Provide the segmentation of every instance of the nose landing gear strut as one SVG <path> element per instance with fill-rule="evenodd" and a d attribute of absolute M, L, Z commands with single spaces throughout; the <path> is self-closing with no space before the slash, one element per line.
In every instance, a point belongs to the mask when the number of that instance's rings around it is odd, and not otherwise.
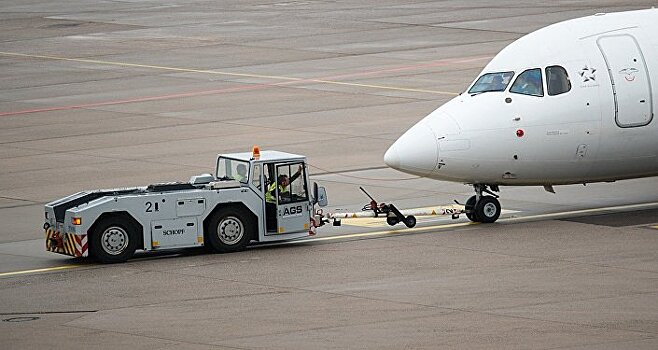
<path fill-rule="evenodd" d="M 474 187 L 476 194 L 468 199 L 465 205 L 466 216 L 473 222 L 492 223 L 498 219 L 501 213 L 501 206 L 497 198 L 500 197 L 491 191 L 499 192 L 498 185 L 494 185 L 488 186 L 492 189 L 490 191 L 485 184 L 475 184 Z M 483 193 L 489 194 L 489 196 L 483 195 Z"/>

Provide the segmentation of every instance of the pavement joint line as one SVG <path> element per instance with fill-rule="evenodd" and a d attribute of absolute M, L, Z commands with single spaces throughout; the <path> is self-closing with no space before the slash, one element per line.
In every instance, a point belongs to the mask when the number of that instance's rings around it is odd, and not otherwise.
<path fill-rule="evenodd" d="M 143 334 L 138 332 L 134 332 L 115 330 L 109 330 L 102 328 L 97 327 L 93 327 L 90 325 L 85 326 L 81 325 L 71 325 L 66 323 L 62 326 L 77 330 L 84 329 L 98 332 L 111 333 L 125 335 L 129 335 L 135 337 L 141 337 L 147 339 L 159 340 L 162 341 L 162 340 L 174 343 L 174 345 L 184 345 L 188 344 L 203 345 L 207 347 L 214 347 L 212 348 L 220 347 L 226 349 L 245 350 L 249 350 L 246 348 L 238 347 L 227 345 L 218 345 L 214 343 L 207 343 L 199 341 L 195 341 L 184 339 L 179 339 L 171 336 L 167 337 L 160 336 L 154 335 Z M 179 346 L 175 348 L 183 348 Z"/>
<path fill-rule="evenodd" d="M 230 279 L 212 277 L 192 274 L 193 276 L 215 280 L 228 281 L 236 283 L 244 283 L 258 286 L 271 288 L 290 289 L 305 292 L 326 294 L 349 298 L 354 298 L 373 301 L 411 305 L 419 307 L 446 311 L 450 314 L 455 313 L 481 314 L 496 317 L 536 321 L 550 323 L 566 325 L 574 325 L 591 328 L 600 329 L 607 329 L 609 327 L 571 321 L 565 321 L 533 317 L 504 313 L 499 312 L 504 309 L 485 310 L 477 309 L 469 309 L 460 307 L 432 304 L 427 304 L 407 301 L 395 300 L 391 300 L 386 298 L 372 297 L 339 292 L 300 287 L 288 286 L 282 286 Z M 621 329 L 621 330 L 635 333 L 650 334 L 657 334 L 654 332 L 649 332 L 640 330 L 628 329 Z M 414 319 L 435 317 L 437 315 L 421 315 L 411 317 Z M 394 322 L 397 320 L 382 320 L 364 324 L 374 324 L 390 322 Z M 345 326 L 336 325 L 338 326 L 326 326 L 325 329 L 337 329 Z M 293 333 L 297 331 L 282 331 L 274 334 L 284 334 Z M 228 340 L 242 339 L 246 337 L 236 337 Z M 656 293 L 652 291 L 647 293 L 650 294 Z M 172 272 L 175 274 L 182 274 L 178 272 Z"/>
<path fill-rule="evenodd" d="M 94 313 L 100 311 L 98 310 L 69 310 L 67 311 L 47 311 L 25 312 L 12 312 L 0 313 L 0 315 L 5 316 L 10 316 L 31 315 L 38 315 L 67 314 L 90 313 Z"/>

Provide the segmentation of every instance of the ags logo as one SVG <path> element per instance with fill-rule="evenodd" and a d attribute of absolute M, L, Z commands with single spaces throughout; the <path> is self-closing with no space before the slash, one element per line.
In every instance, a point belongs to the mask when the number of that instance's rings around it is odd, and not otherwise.
<path fill-rule="evenodd" d="M 288 216 L 292 216 L 301 215 L 303 211 L 303 209 L 301 205 L 297 205 L 299 206 L 292 207 L 288 207 L 284 208 L 283 216 L 285 217 Z"/>

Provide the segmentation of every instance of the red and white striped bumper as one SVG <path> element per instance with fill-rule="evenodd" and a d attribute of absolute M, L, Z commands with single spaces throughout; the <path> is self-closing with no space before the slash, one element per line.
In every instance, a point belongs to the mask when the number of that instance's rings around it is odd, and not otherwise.
<path fill-rule="evenodd" d="M 77 235 L 70 233 L 65 233 L 63 234 L 51 228 L 45 229 L 46 241 L 46 250 L 48 251 L 66 255 L 76 257 L 88 257 L 88 246 L 87 235 Z"/>

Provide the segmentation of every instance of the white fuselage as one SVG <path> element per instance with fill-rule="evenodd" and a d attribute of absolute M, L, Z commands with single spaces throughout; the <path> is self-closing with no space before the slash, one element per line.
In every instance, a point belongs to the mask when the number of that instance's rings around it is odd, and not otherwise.
<path fill-rule="evenodd" d="M 436 179 L 475 184 L 502 185 L 550 185 L 606 181 L 658 175 L 658 122 L 654 117 L 658 95 L 658 8 L 639 11 L 596 15 L 554 24 L 525 36 L 506 47 L 484 68 L 480 78 L 468 90 L 428 115 L 399 138 L 386 153 L 385 160 L 389 166 L 405 172 Z M 519 93 L 521 86 L 520 75 L 541 72 L 541 93 Z M 511 77 L 504 88 L 487 90 L 487 74 L 502 72 Z M 563 71 L 561 82 L 556 78 Z"/>

